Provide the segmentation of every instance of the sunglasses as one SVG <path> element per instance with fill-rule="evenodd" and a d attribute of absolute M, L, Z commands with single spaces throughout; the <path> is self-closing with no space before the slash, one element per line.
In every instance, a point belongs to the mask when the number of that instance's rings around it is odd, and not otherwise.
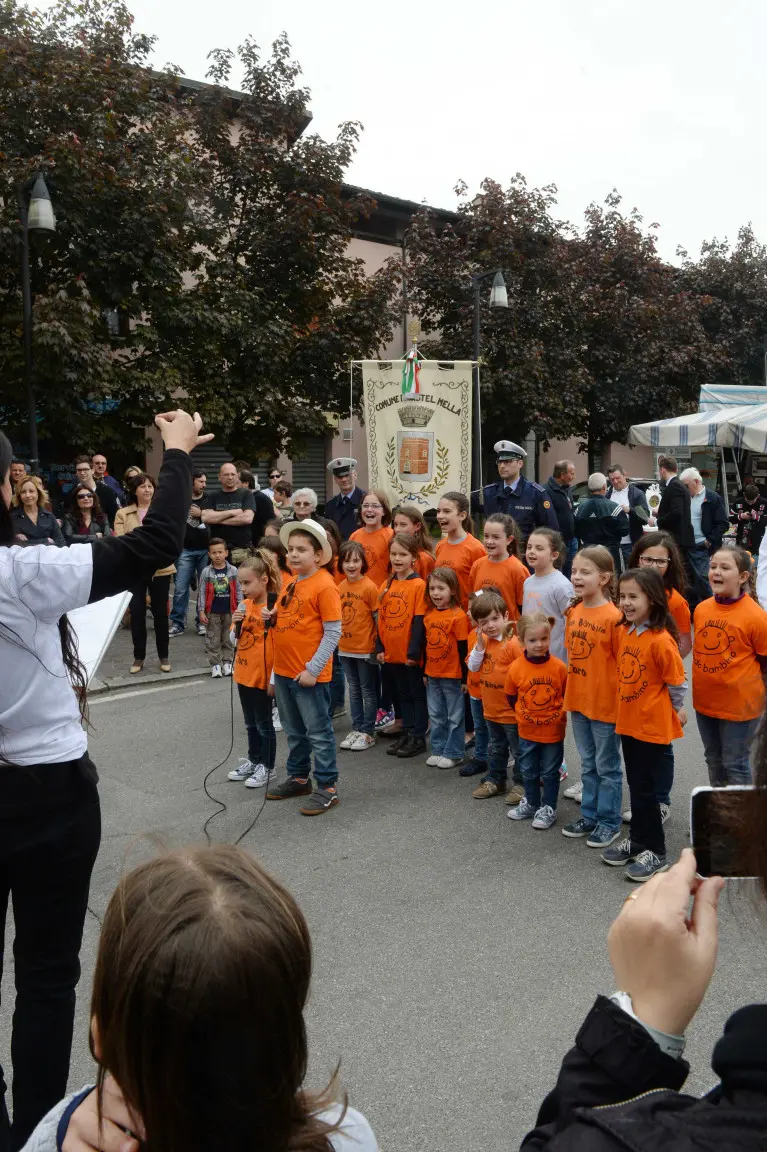
<path fill-rule="evenodd" d="M 281 607 L 286 608 L 290 605 L 295 594 L 297 584 L 297 580 L 294 580 L 288 587 L 285 592 L 280 601 Z"/>
<path fill-rule="evenodd" d="M 78 501 L 88 500 L 92 501 L 94 496 L 87 494 L 81 494 L 77 496 Z"/>
<path fill-rule="evenodd" d="M 269 479 L 275 480 L 279 480 L 282 478 L 281 473 L 274 473 L 269 475 Z"/>

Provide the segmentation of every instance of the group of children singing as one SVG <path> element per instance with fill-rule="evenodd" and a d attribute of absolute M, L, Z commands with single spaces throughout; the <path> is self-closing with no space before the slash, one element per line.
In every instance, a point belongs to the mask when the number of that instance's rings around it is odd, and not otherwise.
<path fill-rule="evenodd" d="M 663 827 L 669 813 L 674 766 L 673 745 L 686 725 L 684 656 L 693 650 L 693 704 L 712 784 L 749 782 L 749 750 L 763 706 L 762 664 L 767 660 L 767 616 L 751 594 L 751 557 L 739 547 L 723 547 L 710 558 L 711 598 L 698 605 L 691 623 L 680 556 L 673 539 L 663 532 L 646 533 L 637 543 L 617 587 L 611 554 L 601 546 L 583 548 L 574 558 L 571 583 L 560 571 L 565 548 L 558 532 L 538 528 L 528 537 L 522 564 L 516 524 L 502 513 L 487 518 L 483 544 L 473 534 L 468 502 L 461 492 L 445 494 L 436 515 L 444 536 L 434 550 L 419 511 L 390 508 L 383 492 L 368 492 L 361 505 L 362 526 L 336 553 L 322 524 L 308 520 L 281 525 L 282 573 L 274 550 L 264 547 L 238 569 L 245 601 L 233 616 L 242 628 L 233 669 L 249 735 L 249 764 L 272 800 L 300 796 L 304 815 L 319 814 L 338 804 L 336 743 L 331 720 L 330 684 L 336 647 L 348 686 L 352 725 L 339 748 L 363 752 L 376 742 L 376 717 L 383 700 L 398 716 L 387 753 L 402 759 L 427 754 L 426 765 L 481 777 L 473 798 L 506 797 L 509 818 L 549 830 L 556 820 L 568 713 L 581 764 L 581 782 L 565 792 L 581 802 L 580 816 L 562 827 L 563 835 L 600 849 L 604 863 L 626 867 L 627 877 L 640 882 L 668 866 Z M 286 781 L 273 780 L 275 748 L 270 695 L 274 693 L 289 746 Z M 621 839 L 623 765 L 630 794 L 629 835 Z M 466 743 L 473 733 L 473 758 L 466 760 Z M 310 782 L 312 753 L 316 790 Z"/>

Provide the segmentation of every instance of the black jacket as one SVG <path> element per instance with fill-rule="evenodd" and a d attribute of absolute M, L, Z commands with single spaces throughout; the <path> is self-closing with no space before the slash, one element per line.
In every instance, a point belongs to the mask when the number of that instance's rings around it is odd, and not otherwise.
<path fill-rule="evenodd" d="M 53 513 L 42 508 L 38 510 L 37 524 L 33 523 L 27 515 L 23 507 L 11 508 L 11 516 L 16 532 L 24 535 L 29 543 L 47 544 L 49 540 L 56 546 L 65 546 L 65 541 L 57 521 Z"/>
<path fill-rule="evenodd" d="M 338 527 L 343 540 L 348 540 L 352 533 L 360 527 L 359 509 L 364 493 L 357 485 L 345 498 L 340 492 L 326 502 L 324 513 L 325 517 L 333 521 Z"/>
<path fill-rule="evenodd" d="M 559 530 L 567 545 L 575 536 L 574 509 L 570 485 L 562 486 L 552 475 L 547 482 L 545 486 L 550 498 L 559 526 Z"/>
<path fill-rule="evenodd" d="M 644 491 L 635 484 L 629 483 L 627 488 L 629 511 L 629 533 L 632 544 L 637 542 L 643 535 L 643 527 L 649 517 L 649 508 Z M 638 507 L 643 508 L 648 517 L 643 520 L 638 517 L 633 510 Z M 608 485 L 606 494 L 609 501 L 613 491 L 612 485 Z"/>
<path fill-rule="evenodd" d="M 605 496 L 598 495 L 590 497 L 579 505 L 575 517 L 575 529 L 581 546 L 602 545 L 608 547 L 617 546 L 629 530 L 629 519 L 624 509 L 617 504 L 608 501 Z"/>
<path fill-rule="evenodd" d="M 66 544 L 81 543 L 89 543 L 100 537 L 108 537 L 112 535 L 108 520 L 104 517 L 101 521 L 92 518 L 86 533 L 81 533 L 82 524 L 75 513 L 66 513 L 62 521 L 62 529 Z"/>
<path fill-rule="evenodd" d="M 729 521 L 725 505 L 721 496 L 713 490 L 705 488 L 705 499 L 702 507 L 701 528 L 703 533 L 710 544 L 712 553 L 721 547 L 724 533 L 729 529 Z"/>
<path fill-rule="evenodd" d="M 677 477 L 673 476 L 667 483 L 661 499 L 656 518 L 658 528 L 671 534 L 679 547 L 694 547 L 695 543 L 690 511 L 691 503 L 690 495 L 686 488 Z"/>
<path fill-rule="evenodd" d="M 740 494 L 733 502 L 729 519 L 731 523 L 737 525 L 736 536 L 736 543 L 757 555 L 767 526 L 767 499 L 759 495 L 752 504 Z M 749 518 L 745 520 L 740 518 L 745 514 L 749 514 Z"/>
<path fill-rule="evenodd" d="M 722 1082 L 702 1099 L 679 1093 L 690 1068 L 686 1062 L 664 1054 L 646 1030 L 607 998 L 600 996 L 580 1029 L 574 1046 L 564 1059 L 556 1085 L 541 1106 L 536 1127 L 521 1143 L 526 1152 L 720 1152 L 762 1152 L 767 1146 L 767 1055 L 763 1038 L 767 1035 L 767 1005 L 744 1007 L 731 1016 L 713 1052 L 712 1067 Z"/>

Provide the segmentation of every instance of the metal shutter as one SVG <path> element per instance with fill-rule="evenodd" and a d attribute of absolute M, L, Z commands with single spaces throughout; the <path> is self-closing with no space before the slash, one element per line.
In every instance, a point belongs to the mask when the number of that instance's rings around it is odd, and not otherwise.
<path fill-rule="evenodd" d="M 326 437 L 308 437 L 302 455 L 292 459 L 292 479 L 293 489 L 304 487 L 312 488 L 317 494 L 320 507 L 324 506 L 326 489 Z"/>

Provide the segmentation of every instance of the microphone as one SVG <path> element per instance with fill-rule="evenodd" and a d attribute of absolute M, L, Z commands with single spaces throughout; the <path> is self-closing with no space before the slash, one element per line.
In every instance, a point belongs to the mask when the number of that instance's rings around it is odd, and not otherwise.
<path fill-rule="evenodd" d="M 278 595 L 276 592 L 269 592 L 267 595 L 267 609 L 271 612 L 275 606 L 277 601 Z M 265 630 L 268 630 L 272 625 L 271 619 L 267 619 L 264 623 Z"/>
<path fill-rule="evenodd" d="M 242 620 L 240 620 L 235 623 L 235 633 L 236 641 L 239 642 L 241 636 L 242 626 Z M 238 610 L 245 607 L 243 602 L 238 605 Z"/>

